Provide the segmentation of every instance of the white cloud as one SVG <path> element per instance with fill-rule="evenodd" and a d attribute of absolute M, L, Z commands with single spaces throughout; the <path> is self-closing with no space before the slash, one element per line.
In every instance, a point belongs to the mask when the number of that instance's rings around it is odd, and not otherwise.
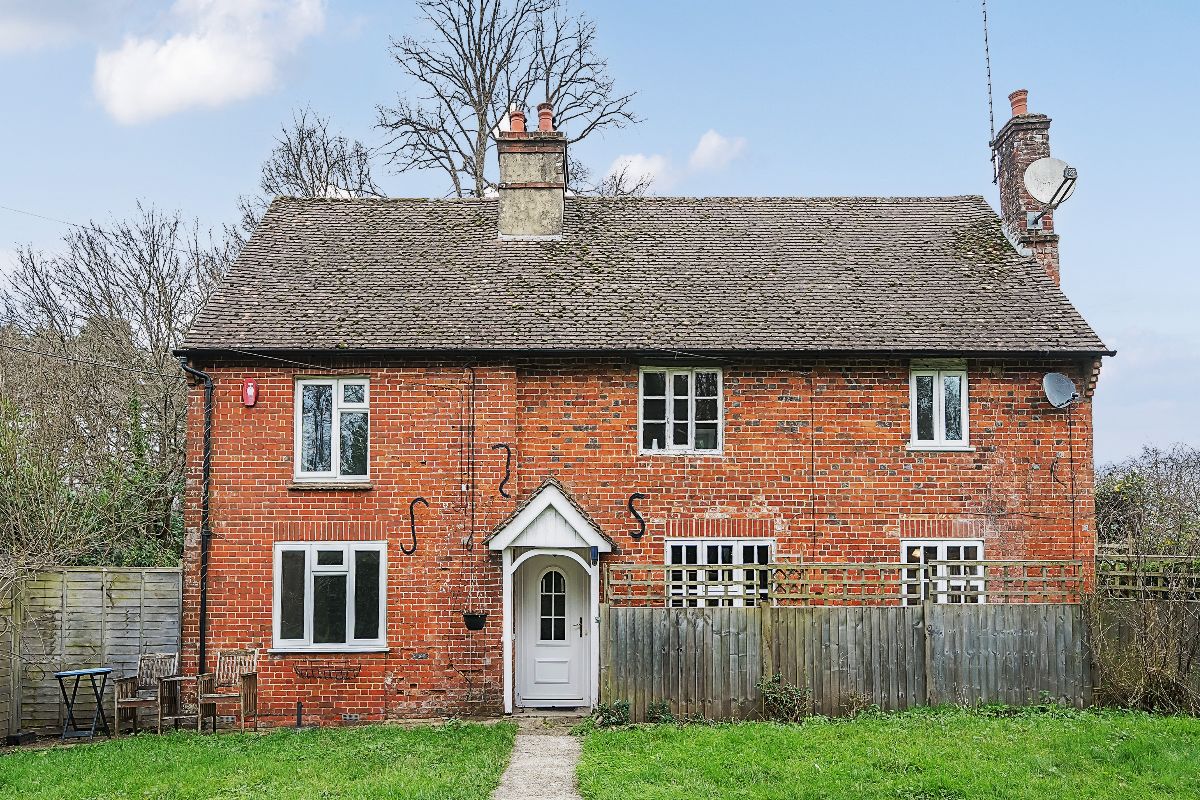
<path fill-rule="evenodd" d="M 6 15 L 0 18 L 0 53 L 12 53 L 35 50 L 54 45 L 71 38 L 72 32 L 69 26 L 57 24 L 52 20 Z"/>
<path fill-rule="evenodd" d="M 1095 403 L 1095 454 L 1097 463 L 1116 461 L 1137 453 L 1143 445 L 1168 446 L 1175 442 L 1200 443 L 1200 419 L 1195 412 L 1195 398 L 1200 391 L 1200 340 L 1194 335 L 1177 335 L 1169 332 L 1139 328 L 1106 332 L 1106 343 L 1118 351 L 1117 357 L 1106 360 L 1101 372 Z"/>
<path fill-rule="evenodd" d="M 689 169 L 693 172 L 716 170 L 723 169 L 734 160 L 740 156 L 746 145 L 746 139 L 742 137 L 727 138 L 715 131 L 711 129 L 704 133 L 690 155 L 689 162 Z"/>
<path fill-rule="evenodd" d="M 666 156 L 654 154 L 649 155 L 639 153 L 618 156 L 610 166 L 607 175 L 611 176 L 619 174 L 623 171 L 630 180 L 635 181 L 648 176 L 653 182 L 653 190 L 660 191 L 673 184 L 674 180 L 673 172 L 669 161 Z"/>
<path fill-rule="evenodd" d="M 55 0 L 51 2 L 32 2 L 28 0 L 0 0 L 0 55 L 34 51 L 62 45 L 109 28 L 114 17 L 129 17 L 131 0 Z"/>
<path fill-rule="evenodd" d="M 9 248 L 0 248 L 0 278 L 7 278 L 16 271 L 18 260 L 17 250 Z"/>
<path fill-rule="evenodd" d="M 96 95 L 110 115 L 124 124 L 136 124 L 194 107 L 215 107 L 261 94 L 275 85 L 281 62 L 311 36 L 324 29 L 323 0 L 178 0 L 170 11 L 178 30 L 165 38 L 128 36 L 117 50 L 102 50 L 96 57 L 94 83 Z"/>
<path fill-rule="evenodd" d="M 692 151 L 685 169 L 676 168 L 667 156 L 659 154 L 630 154 L 618 156 L 609 168 L 607 176 L 617 175 L 624 168 L 628 177 L 635 180 L 648 174 L 653 180 L 652 192 L 660 193 L 692 174 L 722 169 L 741 155 L 746 145 L 746 139 L 741 137 L 728 138 L 711 129 L 702 135 Z"/>

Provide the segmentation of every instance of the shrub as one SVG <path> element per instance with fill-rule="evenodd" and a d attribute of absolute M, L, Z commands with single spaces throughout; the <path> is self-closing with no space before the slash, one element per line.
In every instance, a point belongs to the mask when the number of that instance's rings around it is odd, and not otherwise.
<path fill-rule="evenodd" d="M 599 703 L 592 715 L 599 727 L 616 727 L 628 725 L 630 721 L 630 703 L 625 700 L 617 700 L 610 703 Z"/>
<path fill-rule="evenodd" d="M 650 703 L 647 708 L 646 715 L 646 721 L 652 723 L 666 724 L 676 722 L 676 719 L 670 708 L 670 703 L 666 700 L 657 700 Z"/>
<path fill-rule="evenodd" d="M 811 714 L 812 694 L 810 689 L 796 685 L 784 680 L 781 674 L 777 673 L 770 677 L 763 677 L 756 686 L 762 694 L 764 715 L 767 719 L 791 723 L 798 722 Z"/>

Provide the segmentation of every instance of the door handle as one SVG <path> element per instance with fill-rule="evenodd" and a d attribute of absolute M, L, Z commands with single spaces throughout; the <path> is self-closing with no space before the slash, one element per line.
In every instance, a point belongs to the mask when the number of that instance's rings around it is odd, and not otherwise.
<path fill-rule="evenodd" d="M 584 633 L 583 632 L 584 630 L 582 617 L 580 617 L 578 622 L 576 626 L 580 637 L 583 637 Z"/>

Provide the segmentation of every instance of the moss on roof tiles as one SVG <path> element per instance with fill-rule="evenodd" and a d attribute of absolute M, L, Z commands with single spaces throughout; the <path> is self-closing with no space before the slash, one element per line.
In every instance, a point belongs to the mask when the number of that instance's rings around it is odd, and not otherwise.
<path fill-rule="evenodd" d="M 829 350 L 1104 351 L 1103 343 L 1039 266 L 1011 248 L 984 198 L 567 198 L 562 241 L 498 241 L 496 200 L 392 200 L 278 199 L 190 332 L 184 348 L 371 349 L 640 349 L 658 341 L 679 349 Z"/>

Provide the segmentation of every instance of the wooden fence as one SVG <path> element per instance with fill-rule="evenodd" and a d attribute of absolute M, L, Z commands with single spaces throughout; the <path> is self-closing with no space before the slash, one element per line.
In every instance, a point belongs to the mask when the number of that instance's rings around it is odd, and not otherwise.
<path fill-rule="evenodd" d="M 62 727 L 62 703 L 54 671 L 99 666 L 114 667 L 114 677 L 135 672 L 138 656 L 146 652 L 177 652 L 180 646 L 181 580 L 180 569 L 69 568 L 45 572 L 25 581 L 19 592 L 0 607 L 0 701 L 0 733 L 22 730 L 45 732 Z M 91 704 L 79 704 L 90 714 Z"/>
<path fill-rule="evenodd" d="M 1092 701 L 1092 686 L 1083 608 L 1077 604 L 926 604 L 907 606 L 777 606 L 668 608 L 603 606 L 601 618 L 601 700 L 630 702 L 632 718 L 643 720 L 651 703 L 666 701 L 677 718 L 744 719 L 760 715 L 762 698 L 757 686 L 762 676 L 778 675 L 812 692 L 812 712 L 833 716 L 868 704 L 891 710 L 945 703 L 988 703 L 1029 704 L 1048 699 L 1082 708 Z"/>

